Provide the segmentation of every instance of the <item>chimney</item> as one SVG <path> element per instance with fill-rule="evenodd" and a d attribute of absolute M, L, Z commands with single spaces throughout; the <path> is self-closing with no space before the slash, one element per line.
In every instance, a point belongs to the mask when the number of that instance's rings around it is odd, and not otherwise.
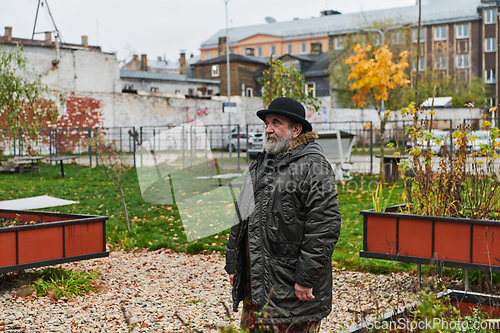
<path fill-rule="evenodd" d="M 51 44 L 52 40 L 52 32 L 48 31 L 46 31 L 45 34 L 45 40 L 46 42 L 50 42 Z"/>
<path fill-rule="evenodd" d="M 146 71 L 148 70 L 147 55 L 148 54 L 142 54 L 141 57 L 141 69 L 142 71 Z"/>
<path fill-rule="evenodd" d="M 8 38 L 7 39 L 7 40 L 11 40 L 12 38 L 12 27 L 5 27 L 5 33 L 4 37 Z"/>
<path fill-rule="evenodd" d="M 322 46 L 321 42 L 313 42 L 315 43 L 311 43 L 311 54 L 321 54 L 322 52 Z"/>
<path fill-rule="evenodd" d="M 226 55 L 226 37 L 219 37 L 218 48 L 218 56 L 221 56 Z"/>
<path fill-rule="evenodd" d="M 341 12 L 334 10 L 324 10 L 322 11 L 321 12 L 321 16 L 327 16 L 336 15 L 340 15 L 341 13 Z"/>
<path fill-rule="evenodd" d="M 157 59 L 157 61 L 161 62 L 163 60 L 161 56 L 158 56 Z"/>
<path fill-rule="evenodd" d="M 248 47 L 246 48 L 245 49 L 245 55 L 250 56 L 254 56 L 254 48 Z"/>
<path fill-rule="evenodd" d="M 181 52 L 180 55 L 179 61 L 180 65 L 179 72 L 181 74 L 186 74 L 187 66 L 186 61 L 186 57 L 184 52 Z"/>
<path fill-rule="evenodd" d="M 82 45 L 86 47 L 88 46 L 88 36 L 83 35 L 82 38 Z"/>

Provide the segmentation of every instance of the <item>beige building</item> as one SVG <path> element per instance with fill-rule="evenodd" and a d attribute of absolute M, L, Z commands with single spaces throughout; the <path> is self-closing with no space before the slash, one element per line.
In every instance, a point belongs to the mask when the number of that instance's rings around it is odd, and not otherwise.
<path fill-rule="evenodd" d="M 447 75 L 456 75 L 461 80 L 470 80 L 472 76 L 482 77 L 489 86 L 491 98 L 488 103 L 492 106 L 497 105 L 497 98 L 500 94 L 500 88 L 496 78 L 500 58 L 498 50 L 499 26 L 499 3 L 494 0 L 434 0 L 422 2 L 421 58 L 418 71 L 425 71 L 430 68 L 435 68 Z M 385 44 L 397 44 L 416 45 L 417 39 L 418 5 L 357 13 L 343 14 L 333 11 L 323 11 L 319 17 L 281 22 L 270 20 L 265 24 L 231 28 L 228 35 L 230 52 L 239 55 L 249 55 L 266 58 L 272 54 L 278 57 L 286 54 L 297 55 L 315 53 L 319 47 L 323 52 L 330 51 L 334 55 L 344 48 L 343 42 L 346 35 L 357 33 L 376 27 L 383 27 L 381 32 L 372 32 L 372 36 L 378 39 L 379 45 L 381 37 L 379 33 L 383 33 Z M 226 30 L 222 29 L 201 44 L 201 60 L 213 59 L 225 53 Z M 417 67 L 413 58 L 410 70 L 415 72 Z M 404 25 L 406 30 L 397 29 Z"/>

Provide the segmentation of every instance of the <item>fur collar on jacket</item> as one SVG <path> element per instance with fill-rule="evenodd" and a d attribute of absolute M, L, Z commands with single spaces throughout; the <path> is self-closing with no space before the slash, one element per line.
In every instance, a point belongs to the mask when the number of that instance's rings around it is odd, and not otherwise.
<path fill-rule="evenodd" d="M 290 146 L 284 153 L 285 154 L 292 151 L 302 145 L 310 141 L 311 140 L 318 139 L 318 136 L 316 131 L 308 131 L 310 132 L 303 133 L 293 140 Z"/>

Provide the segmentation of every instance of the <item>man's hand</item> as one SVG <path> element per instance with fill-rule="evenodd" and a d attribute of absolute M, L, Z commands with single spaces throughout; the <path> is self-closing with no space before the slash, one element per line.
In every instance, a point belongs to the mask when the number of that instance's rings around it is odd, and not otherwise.
<path fill-rule="evenodd" d="M 304 301 L 311 300 L 315 298 L 313 294 L 312 293 L 313 288 L 306 288 L 301 286 L 296 283 L 295 286 L 295 293 L 298 299 L 302 301 Z"/>
<path fill-rule="evenodd" d="M 233 284 L 234 274 L 229 274 L 230 285 L 233 286 Z"/>

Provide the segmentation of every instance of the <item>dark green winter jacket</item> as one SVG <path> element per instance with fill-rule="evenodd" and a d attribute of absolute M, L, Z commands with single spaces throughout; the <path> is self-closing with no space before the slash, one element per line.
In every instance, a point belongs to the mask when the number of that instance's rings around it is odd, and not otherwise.
<path fill-rule="evenodd" d="M 261 314 L 257 321 L 264 323 L 282 323 L 286 324 L 320 320 L 331 312 L 332 304 L 332 278 L 331 257 L 340 232 L 340 215 L 332 167 L 323 155 L 320 145 L 313 140 L 318 137 L 315 132 L 307 132 L 295 139 L 286 153 L 278 153 L 274 157 L 261 152 L 249 169 L 237 201 L 237 211 L 226 249 L 226 270 L 228 274 L 235 274 L 232 293 L 233 297 L 233 310 L 237 311 L 239 303 L 242 299 L 246 280 L 246 243 L 248 238 L 252 300 Z M 295 295 L 295 283 L 307 288 L 313 288 L 314 300 L 300 301 Z"/>

